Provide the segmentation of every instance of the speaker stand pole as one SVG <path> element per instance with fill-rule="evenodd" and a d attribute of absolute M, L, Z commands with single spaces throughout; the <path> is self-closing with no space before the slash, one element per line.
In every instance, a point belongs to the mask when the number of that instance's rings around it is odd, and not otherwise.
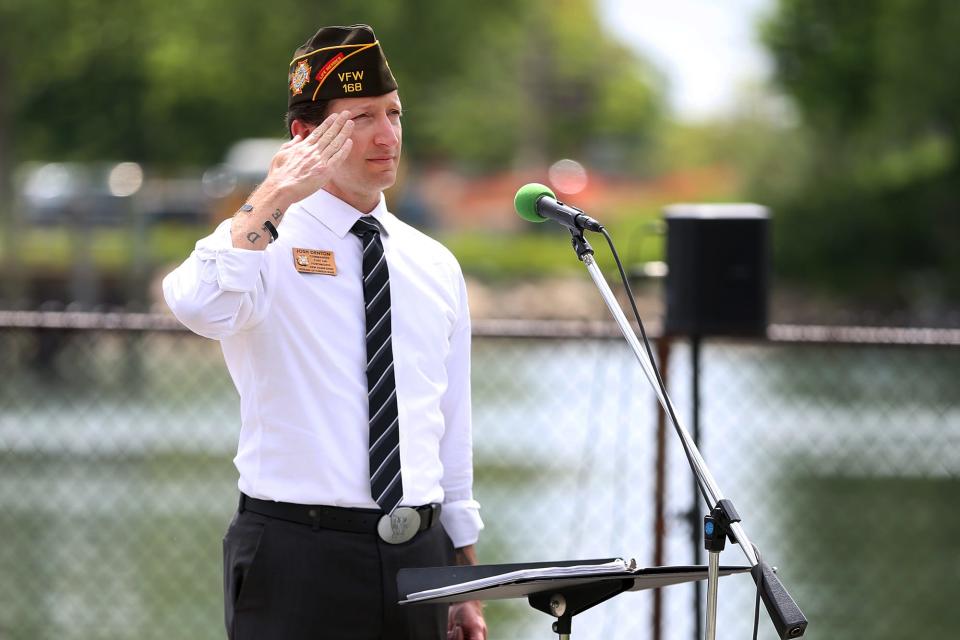
<path fill-rule="evenodd" d="M 701 336 L 695 332 L 690 338 L 691 360 L 692 426 L 692 438 L 695 446 L 699 448 L 701 443 L 700 430 L 700 364 Z M 689 513 L 689 519 L 691 538 L 693 549 L 693 565 L 699 565 L 702 561 L 701 547 L 702 543 L 701 525 L 700 494 L 696 475 L 692 482 L 691 506 Z M 704 637 L 701 621 L 703 620 L 702 597 L 702 585 L 696 581 L 693 585 L 693 592 L 695 620 L 694 640 L 698 640 Z"/>

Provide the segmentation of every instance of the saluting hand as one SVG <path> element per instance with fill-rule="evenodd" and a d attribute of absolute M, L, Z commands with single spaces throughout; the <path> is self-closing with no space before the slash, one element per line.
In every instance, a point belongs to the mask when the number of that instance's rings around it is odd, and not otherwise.
<path fill-rule="evenodd" d="M 278 227 L 288 207 L 327 185 L 334 176 L 338 168 L 350 153 L 353 143 L 350 137 L 354 126 L 349 111 L 342 111 L 331 115 L 304 137 L 298 134 L 282 145 L 273 158 L 266 179 L 250 197 L 244 207 L 235 215 L 231 225 L 231 239 L 234 247 L 251 250 L 264 250 L 271 240 L 270 225 Z"/>
<path fill-rule="evenodd" d="M 353 143 L 350 137 L 354 124 L 350 117 L 350 111 L 342 111 L 330 115 L 303 139 L 299 134 L 283 145 L 273 158 L 265 183 L 284 192 L 295 202 L 304 198 L 328 184 L 338 167 L 349 154 Z"/>

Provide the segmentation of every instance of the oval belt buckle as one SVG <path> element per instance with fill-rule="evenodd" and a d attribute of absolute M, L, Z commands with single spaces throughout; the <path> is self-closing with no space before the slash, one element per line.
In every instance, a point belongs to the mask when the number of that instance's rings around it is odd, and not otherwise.
<path fill-rule="evenodd" d="M 386 514 L 381 517 L 377 526 L 377 532 L 381 539 L 390 544 L 398 544 L 406 542 L 413 538 L 419 530 L 421 523 L 421 517 L 418 511 L 409 507 L 397 507 L 392 514 Z"/>

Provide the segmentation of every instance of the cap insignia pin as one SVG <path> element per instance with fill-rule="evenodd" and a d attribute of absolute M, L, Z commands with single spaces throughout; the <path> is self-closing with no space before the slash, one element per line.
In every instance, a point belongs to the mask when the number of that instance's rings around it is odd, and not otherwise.
<path fill-rule="evenodd" d="M 306 60 L 300 60 L 290 77 L 290 88 L 293 95 L 298 95 L 302 93 L 304 86 L 310 81 L 311 68 L 309 64 Z"/>

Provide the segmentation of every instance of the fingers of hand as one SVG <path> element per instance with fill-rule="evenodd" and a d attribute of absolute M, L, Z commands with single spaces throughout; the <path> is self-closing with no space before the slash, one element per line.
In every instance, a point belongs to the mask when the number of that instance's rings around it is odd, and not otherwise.
<path fill-rule="evenodd" d="M 465 640 L 486 640 L 487 636 L 487 628 L 485 623 L 482 619 L 470 625 L 468 630 L 464 634 Z"/>
<path fill-rule="evenodd" d="M 486 640 L 487 636 L 486 628 L 476 628 L 465 630 L 462 628 L 458 627 L 460 634 L 457 640 Z"/>
<path fill-rule="evenodd" d="M 350 138 L 353 128 L 353 121 L 347 121 L 335 136 L 331 138 L 325 147 L 321 147 L 319 157 L 320 162 L 326 162 L 345 147 L 348 142 L 351 142 Z"/>
<path fill-rule="evenodd" d="M 325 133 L 321 138 L 320 146 L 323 146 L 324 142 L 328 145 L 339 139 L 342 144 L 342 139 L 345 133 L 348 137 L 353 128 L 354 122 L 349 117 L 349 112 L 344 111 L 339 114 L 338 118 Z"/>
<path fill-rule="evenodd" d="M 336 137 L 346 122 L 350 121 L 349 118 L 350 114 L 347 110 L 329 115 L 312 133 L 308 141 L 321 149 Z"/>
<path fill-rule="evenodd" d="M 300 134 L 296 134 L 289 140 L 281 145 L 277 152 L 274 156 L 272 162 L 272 167 L 278 167 L 288 164 L 292 155 L 296 153 L 295 146 L 302 142 L 303 138 Z"/>
<path fill-rule="evenodd" d="M 481 606 L 478 600 L 473 602 L 476 606 L 469 617 L 463 622 L 464 632 L 464 640 L 486 640 L 487 636 L 487 630 L 486 623 L 483 617 Z"/>
<path fill-rule="evenodd" d="M 342 116 L 343 112 L 338 113 L 332 113 L 306 137 L 306 141 L 316 144 L 337 122 Z"/>
<path fill-rule="evenodd" d="M 347 157 L 352 149 L 353 141 L 348 138 L 343 144 L 337 152 L 330 157 L 326 164 L 329 166 L 337 166 Z"/>
<path fill-rule="evenodd" d="M 302 144 L 293 145 L 284 155 L 286 165 L 291 173 L 305 179 L 329 175 L 329 169 L 338 165 L 346 158 L 352 148 L 350 137 L 354 124 L 349 118 L 350 114 L 347 110 L 329 116 L 307 136 L 301 140 Z"/>
<path fill-rule="evenodd" d="M 283 144 L 282 144 L 274 158 L 275 165 L 278 159 L 284 161 L 290 154 L 293 147 L 302 141 L 302 137 L 298 134 Z"/>
<path fill-rule="evenodd" d="M 301 170 L 301 174 L 305 179 L 318 180 L 323 184 L 332 178 L 334 173 L 337 168 L 349 154 L 352 148 L 352 140 L 348 139 L 340 149 L 331 156 L 327 157 L 325 153 L 323 158 L 319 154 L 315 154 L 305 161 Z"/>

